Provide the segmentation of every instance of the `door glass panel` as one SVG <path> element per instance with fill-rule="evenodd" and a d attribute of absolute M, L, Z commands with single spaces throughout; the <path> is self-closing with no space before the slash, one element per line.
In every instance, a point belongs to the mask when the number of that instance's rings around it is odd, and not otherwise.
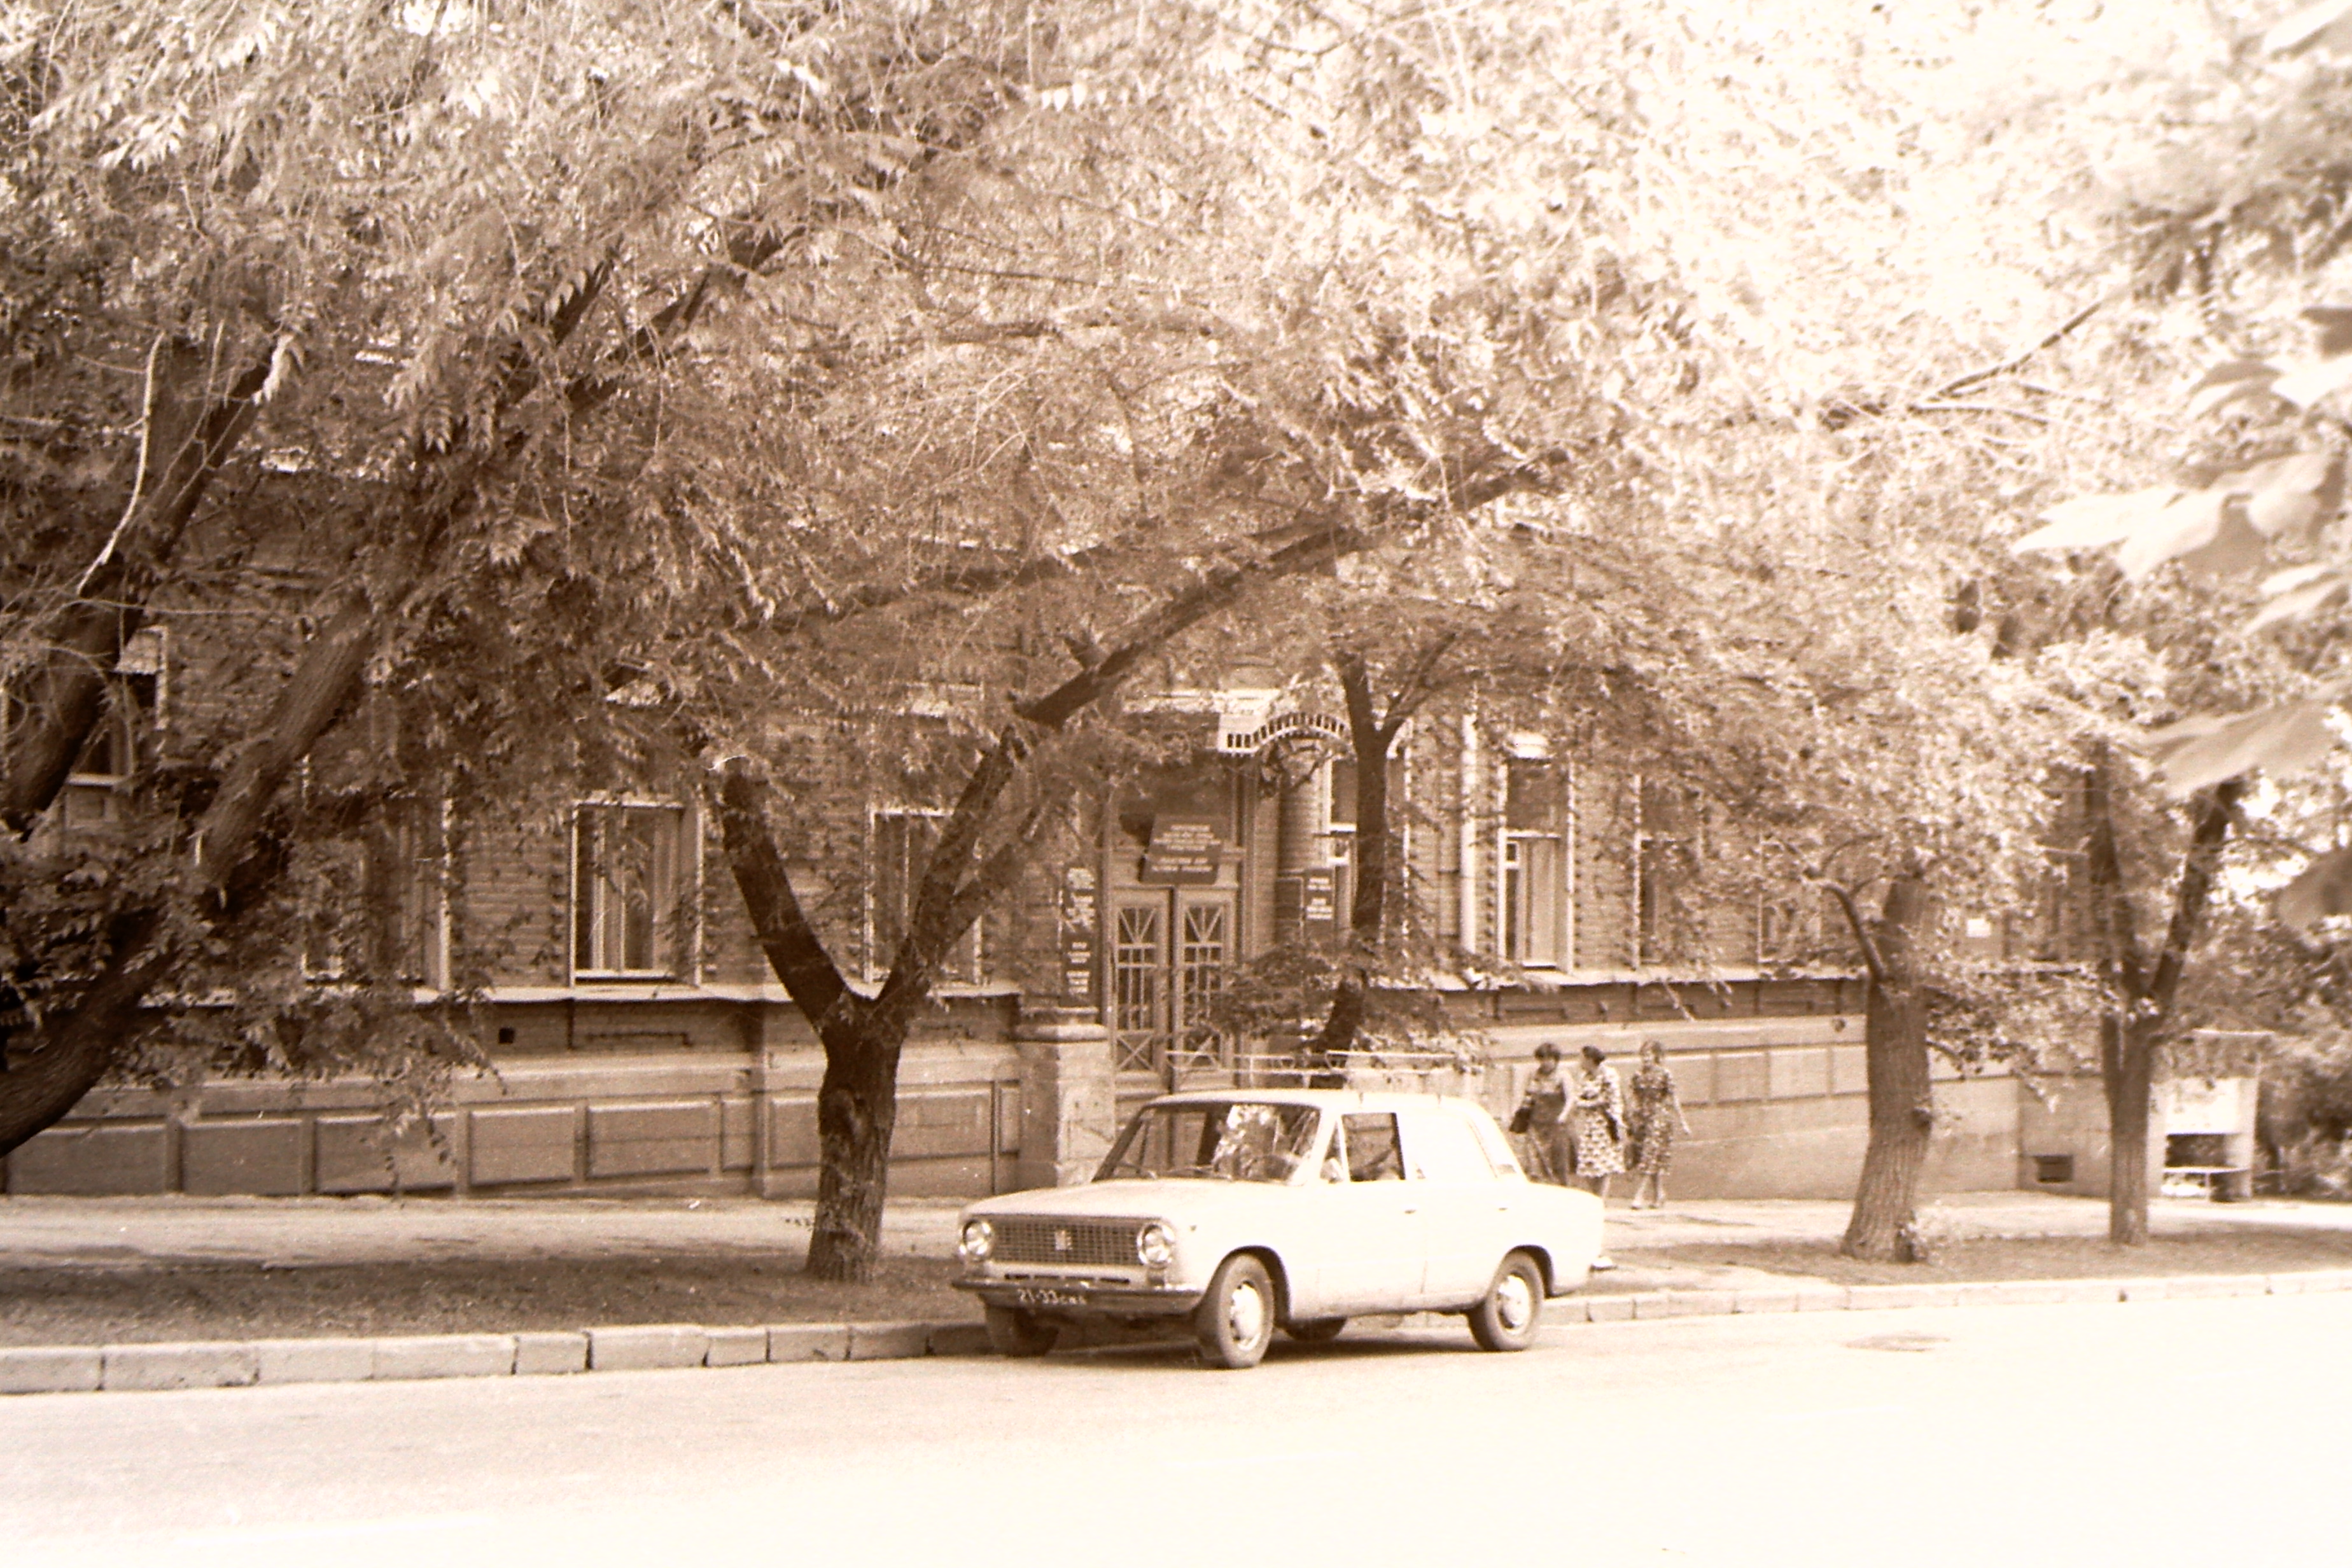
<path fill-rule="evenodd" d="M 1223 1038 L 1212 1023 L 1213 1003 L 1223 988 L 1228 953 L 1229 909 L 1222 903 L 1184 904 L 1181 911 L 1182 924 L 1178 978 L 1181 1005 L 1181 1033 L 1174 1065 L 1179 1072 L 1190 1068 L 1213 1068 L 1223 1063 Z"/>
<path fill-rule="evenodd" d="M 1159 1047 L 1166 1038 L 1166 995 L 1164 986 L 1167 955 L 1162 910 L 1155 905 L 1127 905 L 1117 909 L 1114 956 L 1114 991 L 1118 1068 L 1124 1070 L 1154 1068 Z"/>

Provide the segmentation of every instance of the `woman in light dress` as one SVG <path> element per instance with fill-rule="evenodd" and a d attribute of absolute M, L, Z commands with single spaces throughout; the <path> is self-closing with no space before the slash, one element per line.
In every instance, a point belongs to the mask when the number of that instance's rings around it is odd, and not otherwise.
<path fill-rule="evenodd" d="M 1567 1123 L 1574 1163 L 1573 1183 L 1605 1201 L 1610 1176 L 1623 1171 L 1622 1142 L 1625 1126 L 1625 1106 L 1622 1085 L 1600 1047 L 1589 1045 L 1582 1047 L 1583 1070 L 1575 1082 Z M 1596 1272 L 1616 1267 L 1605 1251 L 1590 1265 Z"/>
<path fill-rule="evenodd" d="M 1676 1134 L 1688 1135 L 1691 1128 L 1678 1099 L 1672 1072 L 1665 1065 L 1663 1043 L 1654 1039 L 1645 1041 L 1641 1047 L 1641 1065 L 1633 1079 L 1628 1164 L 1636 1176 L 1632 1208 L 1663 1208 L 1665 1202 L 1664 1177 L 1670 1166 Z"/>
<path fill-rule="evenodd" d="M 1599 1046 L 1582 1047 L 1583 1069 L 1575 1083 L 1568 1120 L 1575 1183 L 1605 1200 L 1609 1177 L 1623 1171 L 1622 1141 L 1625 1124 L 1624 1097 L 1620 1081 Z"/>

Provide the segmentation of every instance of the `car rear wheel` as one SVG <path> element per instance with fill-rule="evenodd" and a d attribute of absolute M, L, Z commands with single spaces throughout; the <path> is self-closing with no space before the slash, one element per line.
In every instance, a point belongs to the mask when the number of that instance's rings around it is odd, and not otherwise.
<path fill-rule="evenodd" d="M 1486 1296 L 1468 1316 L 1474 1337 L 1481 1348 L 1489 1352 L 1523 1351 L 1534 1342 L 1540 1322 L 1544 1296 L 1543 1274 L 1533 1258 L 1524 1251 L 1514 1251 L 1504 1259 Z"/>
<path fill-rule="evenodd" d="M 1059 1333 L 1055 1326 L 1040 1321 L 1033 1312 L 992 1304 L 984 1306 L 985 1328 L 992 1345 L 999 1354 L 1009 1357 L 1033 1357 L 1046 1354 L 1055 1344 Z"/>
<path fill-rule="evenodd" d="M 1276 1323 L 1276 1305 L 1274 1289 L 1265 1267 L 1252 1256 L 1239 1253 L 1224 1260 L 1215 1274 L 1194 1318 L 1195 1335 L 1202 1360 L 1213 1366 L 1237 1370 L 1256 1366 L 1267 1350 Z"/>
<path fill-rule="evenodd" d="M 1291 1322 L 1285 1325 L 1285 1332 L 1293 1341 L 1303 1343 L 1322 1343 L 1337 1339 L 1349 1321 L 1344 1317 L 1328 1317 Z"/>

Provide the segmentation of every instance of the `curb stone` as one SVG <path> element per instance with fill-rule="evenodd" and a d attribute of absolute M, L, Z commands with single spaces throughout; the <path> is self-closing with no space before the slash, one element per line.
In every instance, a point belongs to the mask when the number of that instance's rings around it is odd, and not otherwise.
<path fill-rule="evenodd" d="M 588 1331 L 588 1366 L 591 1371 L 674 1369 L 704 1365 L 710 1347 L 710 1331 L 694 1324 L 662 1324 L 593 1328 Z"/>
<path fill-rule="evenodd" d="M 146 1392 L 249 1385 L 259 1380 L 257 1349 L 253 1343 L 211 1342 L 165 1342 L 101 1346 L 101 1387 L 106 1390 Z"/>
<path fill-rule="evenodd" d="M 850 1331 L 847 1324 L 780 1324 L 768 1327 L 767 1361 L 772 1363 L 813 1361 L 839 1362 L 849 1359 Z"/>
<path fill-rule="evenodd" d="M 583 1373 L 589 1370 L 590 1336 L 584 1331 L 534 1331 L 516 1334 L 515 1375 L 558 1375 Z"/>
<path fill-rule="evenodd" d="M 376 1340 L 373 1380 L 382 1381 L 512 1375 L 517 1361 L 517 1343 L 513 1335 L 461 1334 L 457 1335 L 406 1336 Z"/>
<path fill-rule="evenodd" d="M 708 1351 L 701 1364 L 713 1368 L 764 1363 L 768 1358 L 768 1331 L 760 1327 L 723 1327 L 708 1330 Z"/>
<path fill-rule="evenodd" d="M 1790 1290 L 1750 1290 L 1735 1291 L 1731 1310 L 1735 1314 L 1790 1313 L 1799 1310 L 1798 1291 Z"/>
<path fill-rule="evenodd" d="M 97 1391 L 100 1386 L 102 1363 L 100 1351 L 94 1348 L 22 1348 L 0 1350 L 0 1394 Z"/>
<path fill-rule="evenodd" d="M 146 1391 L 456 1377 L 562 1375 L 597 1370 L 710 1367 L 984 1355 L 991 1350 L 982 1324 L 966 1321 L 801 1323 L 731 1328 L 684 1324 L 610 1326 L 575 1331 L 212 1342 L 73 1347 L 0 1348 L 0 1394 Z M 2352 1270 L 2314 1270 L 2264 1275 L 1997 1281 L 1779 1289 L 1656 1291 L 1562 1298 L 1548 1304 L 1548 1326 L 1799 1311 L 1969 1306 L 2015 1306 L 2314 1294 L 2352 1290 Z"/>
<path fill-rule="evenodd" d="M 2110 1279 L 2059 1281 L 2062 1300 L 2068 1303 L 2085 1302 L 2112 1302 L 2123 1300 L 2121 1281 Z"/>
<path fill-rule="evenodd" d="M 849 1324 L 848 1360 L 912 1359 L 929 1354 L 932 1324 L 921 1322 L 853 1323 Z"/>
<path fill-rule="evenodd" d="M 266 1384 L 366 1381 L 374 1375 L 374 1341 L 352 1338 L 264 1340 L 256 1342 L 257 1381 Z"/>

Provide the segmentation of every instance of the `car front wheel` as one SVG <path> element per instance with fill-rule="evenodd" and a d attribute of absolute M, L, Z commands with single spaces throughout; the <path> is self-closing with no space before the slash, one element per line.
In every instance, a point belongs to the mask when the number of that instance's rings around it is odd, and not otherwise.
<path fill-rule="evenodd" d="M 1524 1251 L 1514 1251 L 1504 1259 L 1485 1298 L 1468 1315 L 1475 1340 L 1482 1349 L 1492 1352 L 1525 1350 L 1533 1342 L 1539 1326 L 1544 1298 L 1543 1278 L 1536 1260 Z"/>
<path fill-rule="evenodd" d="M 1032 1312 L 991 1304 L 984 1307 L 985 1329 L 992 1346 L 999 1354 L 1009 1357 L 1031 1357 L 1045 1355 L 1054 1346 L 1059 1334 L 1055 1325 L 1040 1321 Z"/>
<path fill-rule="evenodd" d="M 1224 1260 L 1216 1272 L 1194 1319 L 1196 1339 L 1202 1360 L 1213 1366 L 1238 1370 L 1255 1366 L 1265 1356 L 1275 1328 L 1276 1310 L 1275 1294 L 1265 1268 L 1254 1257 L 1238 1254 Z"/>

